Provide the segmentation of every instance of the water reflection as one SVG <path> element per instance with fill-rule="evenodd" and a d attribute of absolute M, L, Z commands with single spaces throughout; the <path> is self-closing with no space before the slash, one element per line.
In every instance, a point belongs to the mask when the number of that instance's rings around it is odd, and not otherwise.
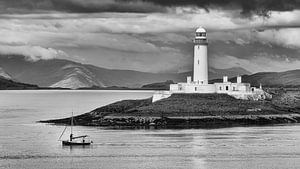
<path fill-rule="evenodd" d="M 193 138 L 191 142 L 190 143 L 192 146 L 191 152 L 192 156 L 192 167 L 193 169 L 197 169 L 201 168 L 202 169 L 206 169 L 207 163 L 206 165 L 206 160 L 207 160 L 204 154 L 204 152 L 206 152 L 208 151 L 206 145 L 207 145 L 207 141 L 205 138 L 205 134 L 202 132 L 198 132 L 194 134 L 193 133 Z"/>
<path fill-rule="evenodd" d="M 73 151 L 75 154 L 77 150 L 77 152 L 80 151 L 84 151 L 84 149 L 91 149 L 95 148 L 94 145 L 70 145 L 72 146 L 61 145 L 62 149 L 66 151 L 70 150 L 69 151 L 71 155 Z"/>

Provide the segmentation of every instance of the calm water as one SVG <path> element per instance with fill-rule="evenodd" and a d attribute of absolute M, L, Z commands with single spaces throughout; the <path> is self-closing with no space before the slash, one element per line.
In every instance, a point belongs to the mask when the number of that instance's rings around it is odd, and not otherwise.
<path fill-rule="evenodd" d="M 86 168 L 117 169 L 166 169 L 170 168 L 191 169 L 230 169 L 234 168 L 253 169 L 300 169 L 300 125 L 279 126 L 271 127 L 246 127 L 204 130 L 199 129 L 181 130 L 109 130 L 93 127 L 74 127 L 77 134 L 89 134 L 95 143 L 89 147 L 63 147 L 57 140 L 64 127 L 36 123 L 37 120 L 64 117 L 69 116 L 72 109 L 77 115 L 118 100 L 146 98 L 152 95 L 152 91 L 0 91 L 0 168 L 13 168 L 32 169 L 36 168 L 49 169 L 69 168 L 76 169 Z"/>

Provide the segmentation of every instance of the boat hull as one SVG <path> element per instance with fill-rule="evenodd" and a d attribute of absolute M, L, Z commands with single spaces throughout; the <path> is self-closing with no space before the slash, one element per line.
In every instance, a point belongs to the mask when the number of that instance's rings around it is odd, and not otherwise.
<path fill-rule="evenodd" d="M 62 145 L 66 146 L 70 146 L 75 145 L 73 146 L 78 145 L 89 145 L 92 143 L 90 142 L 74 142 L 66 141 L 62 141 Z"/>

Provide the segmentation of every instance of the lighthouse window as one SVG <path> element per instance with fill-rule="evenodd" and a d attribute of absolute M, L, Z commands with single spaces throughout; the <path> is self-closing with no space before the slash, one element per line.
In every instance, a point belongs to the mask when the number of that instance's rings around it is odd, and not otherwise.
<path fill-rule="evenodd" d="M 203 36 L 201 37 L 206 36 L 206 33 L 202 33 L 198 32 L 197 31 L 196 36 Z"/>
<path fill-rule="evenodd" d="M 198 64 L 199 66 L 200 62 L 198 59 Z"/>

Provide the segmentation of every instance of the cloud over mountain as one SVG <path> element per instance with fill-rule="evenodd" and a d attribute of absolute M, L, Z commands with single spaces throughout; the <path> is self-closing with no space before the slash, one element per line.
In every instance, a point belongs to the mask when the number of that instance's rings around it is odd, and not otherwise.
<path fill-rule="evenodd" d="M 41 59 L 46 60 L 53 59 L 59 56 L 60 55 L 66 55 L 63 51 L 59 50 L 56 50 L 52 48 L 44 48 L 40 46 L 28 46 L 26 45 L 18 46 L 0 45 L 0 55 L 20 55 L 25 56 L 27 60 L 34 61 L 40 60 Z"/>

